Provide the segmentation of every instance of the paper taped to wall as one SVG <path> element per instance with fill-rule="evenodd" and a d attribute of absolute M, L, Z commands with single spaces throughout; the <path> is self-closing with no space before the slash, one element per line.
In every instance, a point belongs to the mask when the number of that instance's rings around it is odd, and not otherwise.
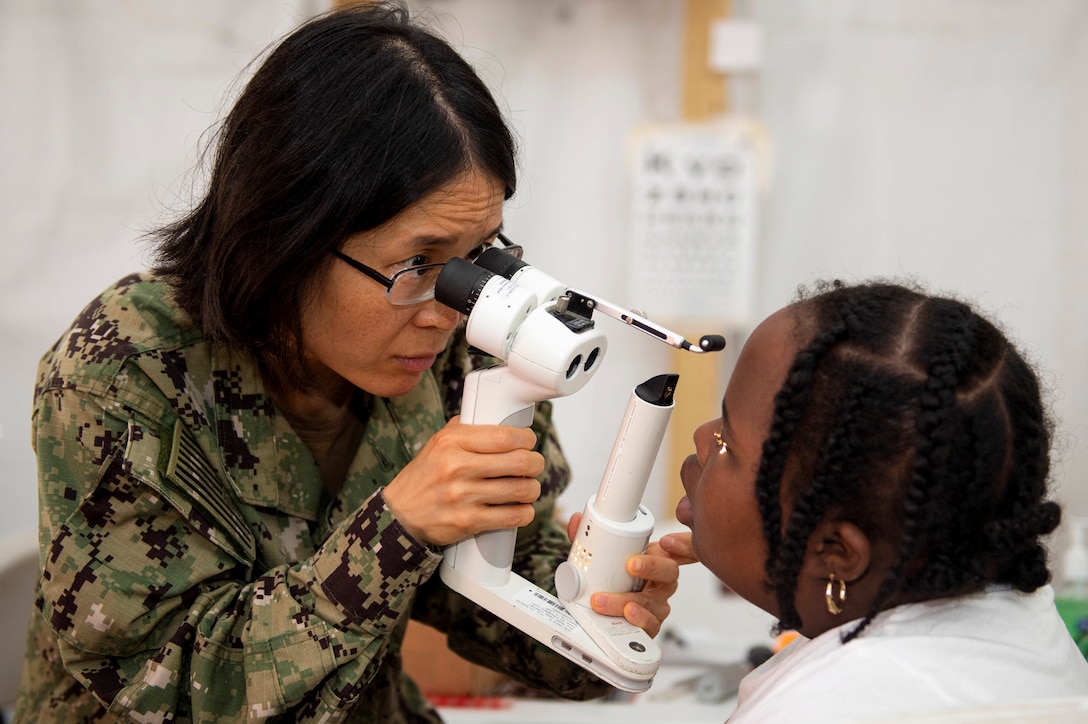
<path fill-rule="evenodd" d="M 639 130 L 634 136 L 633 227 L 630 299 L 658 317 L 669 319 L 709 319 L 743 323 L 752 316 L 756 281 L 758 200 L 761 175 L 758 168 L 763 143 L 758 129 L 745 124 L 705 123 L 655 126 Z"/>

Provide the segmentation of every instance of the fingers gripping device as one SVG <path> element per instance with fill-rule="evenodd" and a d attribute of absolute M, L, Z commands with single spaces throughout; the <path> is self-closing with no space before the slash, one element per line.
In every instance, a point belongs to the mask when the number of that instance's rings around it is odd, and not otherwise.
<path fill-rule="evenodd" d="M 516 528 L 483 532 L 446 548 L 440 575 L 448 586 L 619 689 L 636 693 L 650 688 L 660 662 L 660 650 L 647 633 L 620 617 L 602 616 L 591 609 L 589 599 L 594 592 L 632 592 L 642 583 L 625 572 L 627 559 L 643 551 L 654 528 L 653 515 L 640 503 L 672 411 L 678 375 L 666 374 L 651 378 L 633 390 L 597 493 L 588 501 L 569 555 L 554 573 L 558 598 L 512 571 Z M 473 263 L 454 258 L 446 264 L 437 281 L 436 299 L 468 316 L 467 337 L 470 344 L 503 362 L 471 373 L 465 378 L 461 415 L 463 423 L 531 426 L 536 402 L 570 395 L 582 388 L 596 372 L 607 349 L 607 339 L 591 318 L 597 310 L 676 347 L 699 353 L 721 350 L 725 343 L 720 336 L 706 336 L 696 345 L 639 315 L 568 287 L 500 249 L 489 249 Z"/>

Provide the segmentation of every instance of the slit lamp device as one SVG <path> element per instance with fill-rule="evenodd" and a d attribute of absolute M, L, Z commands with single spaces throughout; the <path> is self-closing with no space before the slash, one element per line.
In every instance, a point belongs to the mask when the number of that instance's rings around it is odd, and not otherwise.
<path fill-rule="evenodd" d="M 517 528 L 485 531 L 445 548 L 439 574 L 446 585 L 620 690 L 637 693 L 649 689 L 660 663 L 661 650 L 645 631 L 622 618 L 597 614 L 588 604 L 594 592 L 630 592 L 642 583 L 625 572 L 627 559 L 644 551 L 654 526 L 653 515 L 640 503 L 671 414 L 678 374 L 659 374 L 633 389 L 596 495 L 588 500 L 568 557 L 555 571 L 556 596 L 511 571 Z M 468 343 L 502 362 L 470 373 L 463 384 L 461 420 L 468 424 L 532 425 L 536 402 L 570 395 L 581 389 L 600 368 L 608 340 L 592 319 L 597 311 L 679 349 L 701 354 L 725 348 L 724 338 L 710 334 L 693 343 L 638 314 L 591 295 L 575 290 L 495 247 L 484 252 L 474 263 L 454 257 L 445 265 L 436 282 L 436 300 L 466 314 Z"/>

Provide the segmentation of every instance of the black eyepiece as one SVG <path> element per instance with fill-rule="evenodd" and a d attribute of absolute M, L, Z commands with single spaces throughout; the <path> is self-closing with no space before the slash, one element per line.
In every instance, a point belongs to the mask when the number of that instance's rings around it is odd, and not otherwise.
<path fill-rule="evenodd" d="M 436 281 L 435 297 L 439 302 L 448 306 L 463 314 L 469 314 L 477 302 L 484 287 L 495 274 L 488 270 L 473 264 L 461 258 L 455 257 L 446 262 Z"/>
<path fill-rule="evenodd" d="M 511 279 L 517 271 L 529 265 L 525 262 L 495 246 L 486 250 L 476 259 L 475 264 L 496 274 L 507 279 Z"/>

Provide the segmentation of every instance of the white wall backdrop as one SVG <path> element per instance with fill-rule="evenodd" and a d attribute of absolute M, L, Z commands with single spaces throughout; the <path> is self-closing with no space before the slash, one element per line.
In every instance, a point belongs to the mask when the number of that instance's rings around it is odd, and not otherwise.
<path fill-rule="evenodd" d="M 313 10 L 307 2 L 220 2 L 214 0 L 134 2 L 127 0 L 0 0 L 0 367 L 0 474 L 4 503 L 0 508 L 0 534 L 37 526 L 35 468 L 30 446 L 29 417 L 36 362 L 87 302 L 114 280 L 143 266 L 146 250 L 136 239 L 164 220 L 188 198 L 200 134 L 214 122 L 234 79 L 255 54 Z"/>
<path fill-rule="evenodd" d="M 1064 442 L 1056 478 L 1073 513 L 1088 514 L 1088 390 L 1082 372 L 1088 365 L 1088 211 L 1088 6 L 1081 0 L 733 0 L 737 14 L 759 20 L 765 34 L 764 65 L 758 76 L 734 83 L 740 110 L 759 118 L 774 144 L 772 181 L 762 207 L 757 316 L 788 302 L 797 284 L 822 276 L 910 275 L 983 302 L 1049 373 Z M 120 0 L 0 0 L 0 477 L 8 504 L 0 508 L 0 534 L 36 526 L 34 466 L 29 446 L 29 404 L 36 360 L 94 293 L 144 262 L 139 233 L 163 221 L 188 198 L 200 134 L 216 120 L 237 73 L 267 43 L 323 2 Z M 663 0 L 417 0 L 491 82 L 523 143 L 521 183 L 506 216 L 509 234 L 528 247 L 531 261 L 561 279 L 618 303 L 633 304 L 623 261 L 631 237 L 628 141 L 637 124 L 678 120 L 683 3 Z M 603 369 L 582 393 L 557 404 L 557 415 L 578 479 L 566 502 L 575 510 L 595 488 L 631 386 L 668 365 L 668 351 L 644 337 L 615 334 Z M 649 497 L 653 501 L 669 472 L 659 464 Z"/>
<path fill-rule="evenodd" d="M 1060 433 L 1055 479 L 1071 514 L 1088 515 L 1088 297 L 1088 4 L 1077 0 L 913 0 L 745 1 L 741 10 L 761 22 L 766 38 L 766 65 L 758 85 L 758 110 L 776 144 L 775 179 L 763 213 L 761 308 L 777 307 L 799 281 L 821 276 L 910 275 L 981 302 L 1046 371 Z"/>

